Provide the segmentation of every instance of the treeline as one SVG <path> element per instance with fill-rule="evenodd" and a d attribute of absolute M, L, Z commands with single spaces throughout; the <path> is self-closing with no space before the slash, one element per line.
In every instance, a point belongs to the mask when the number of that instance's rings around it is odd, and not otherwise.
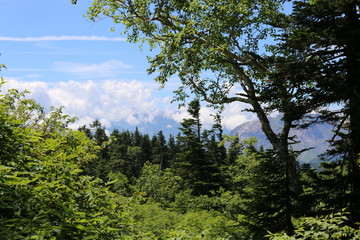
<path fill-rule="evenodd" d="M 252 147 L 241 150 L 239 155 L 247 157 L 256 154 L 256 160 L 239 168 L 237 176 L 228 178 L 226 173 L 233 165 L 222 165 L 220 177 L 231 183 L 220 188 L 235 192 L 230 187 L 235 187 L 243 200 L 237 217 L 244 216 L 244 224 L 260 229 L 252 231 L 259 234 L 266 229 L 271 231 L 284 230 L 289 235 L 297 234 L 294 217 L 326 214 L 346 207 L 350 214 L 349 224 L 353 226 L 360 221 L 360 166 L 359 162 L 360 148 L 360 56 L 359 0 L 239 1 L 198 1 L 128 0 L 124 2 L 111 0 L 94 1 L 87 11 L 87 17 L 93 22 L 107 17 L 120 26 L 130 43 L 147 44 L 152 48 L 157 48 L 157 52 L 148 58 L 149 66 L 148 73 L 155 74 L 154 80 L 163 85 L 176 79 L 181 83 L 174 96 L 176 101 L 184 101 L 194 95 L 213 107 L 221 109 L 226 105 L 237 103 L 247 105 L 245 110 L 256 114 L 263 132 L 271 146 L 271 150 L 257 150 Z M 298 167 L 297 154 L 291 147 L 297 140 L 290 131 L 323 122 L 334 124 L 334 137 L 328 156 L 324 156 L 325 162 L 335 156 L 338 161 L 323 163 L 323 170 L 319 173 L 305 167 Z M 180 162 L 181 169 L 193 170 L 192 192 L 194 196 L 203 194 L 199 168 L 205 175 L 205 169 L 213 165 L 205 165 L 203 170 L 199 155 L 204 154 L 200 149 L 205 149 L 203 141 L 195 141 L 200 134 L 195 126 L 190 151 L 185 146 L 181 151 L 183 156 L 189 157 L 185 163 Z M 270 124 L 269 115 L 277 111 L 283 115 L 280 131 Z M 237 186 L 230 184 L 236 179 L 242 179 Z M 315 119 L 310 116 L 314 112 L 319 113 Z M 196 122 L 196 116 L 189 121 Z M 248 201 L 249 196 L 249 206 L 243 207 Z M 240 173 L 246 167 L 246 173 Z"/>
<path fill-rule="evenodd" d="M 170 136 L 167 140 L 161 131 L 151 137 L 147 134 L 143 134 L 137 129 L 133 132 L 127 131 L 119 132 L 116 128 L 108 137 L 103 126 L 97 120 L 88 127 L 84 126 L 79 129 L 83 132 L 101 148 L 97 158 L 85 165 L 84 172 L 89 175 L 100 178 L 105 182 L 116 181 L 110 189 L 128 198 L 139 193 L 143 195 L 142 212 L 154 204 L 163 211 L 175 212 L 183 214 L 202 211 L 218 214 L 231 222 L 230 226 L 224 227 L 223 234 L 235 239 L 262 239 L 269 232 L 280 232 L 286 230 L 288 215 L 294 218 L 323 216 L 338 212 L 344 212 L 351 205 L 351 201 L 348 197 L 348 192 L 343 184 L 348 175 L 344 169 L 340 170 L 343 163 L 339 161 L 327 161 L 324 154 L 320 172 L 305 164 L 297 167 L 300 177 L 302 192 L 299 196 L 291 196 L 286 187 L 286 166 L 271 149 L 256 148 L 256 139 L 252 139 L 242 142 L 236 137 L 222 136 L 221 119 L 219 115 L 214 116 L 214 124 L 212 130 L 202 130 L 200 118 L 200 105 L 199 100 L 193 100 L 188 107 L 188 111 L 191 117 L 181 122 L 180 133 L 176 136 Z M 147 229 L 154 237 L 163 238 L 157 227 Z M 140 228 L 148 228 L 145 216 L 137 216 L 141 223 Z M 349 226 L 356 226 L 352 215 L 345 223 Z M 292 209 L 286 206 L 287 201 L 292 201 Z"/>
<path fill-rule="evenodd" d="M 359 234 L 352 214 L 347 215 L 345 210 L 352 202 L 343 183 L 349 175 L 343 168 L 342 162 L 324 162 L 322 171 L 318 172 L 307 165 L 298 166 L 303 192 L 295 197 L 290 195 L 285 185 L 286 167 L 271 150 L 255 148 L 256 139 L 239 142 L 237 138 L 223 137 L 219 116 L 215 116 L 214 128 L 210 130 L 202 130 L 199 115 L 200 105 L 197 99 L 189 104 L 190 118 L 183 120 L 180 134 L 175 137 L 171 136 L 167 139 L 161 132 L 152 137 L 137 130 L 133 132 L 114 130 L 108 137 L 98 120 L 88 127 L 83 127 L 78 131 L 71 130 L 68 125 L 76 120 L 63 114 L 61 109 L 51 109 L 50 113 L 45 113 L 42 107 L 33 100 L 25 98 L 23 93 L 16 90 L 11 90 L 0 97 L 0 238 L 5 239 L 221 239 L 264 239 L 267 234 L 270 239 L 289 239 L 286 234 L 269 234 L 285 231 L 289 214 L 299 230 L 294 233 L 299 237 L 304 236 L 329 236 L 335 238 L 340 235 L 345 239 L 355 239 Z M 291 213 L 286 205 L 289 197 L 292 203 Z"/>
<path fill-rule="evenodd" d="M 171 169 L 186 181 L 185 185 L 187 189 L 191 189 L 193 195 L 209 194 L 213 190 L 217 190 L 225 184 L 221 171 L 222 167 L 230 162 L 234 162 L 239 149 L 236 154 L 232 148 L 232 157 L 228 156 L 224 144 L 220 120 L 220 116 L 215 116 L 216 122 L 211 130 L 202 130 L 200 119 L 200 104 L 199 100 L 195 100 L 190 103 L 188 112 L 193 116 L 188 119 L 184 119 L 181 124 L 180 133 L 176 136 L 170 135 L 168 139 L 164 136 L 162 131 L 151 137 L 147 134 L 143 134 L 137 129 L 133 132 L 126 130 L 121 132 L 117 129 L 113 130 L 107 137 L 105 127 L 96 119 L 89 127 L 84 126 L 78 129 L 85 133 L 89 139 L 94 140 L 101 149 L 99 153 L 98 158 L 86 165 L 85 170 L 86 174 L 98 177 L 105 181 L 109 179 L 109 174 L 121 174 L 130 183 L 134 184 L 141 174 L 145 163 L 157 165 L 159 171 L 167 169 Z"/>

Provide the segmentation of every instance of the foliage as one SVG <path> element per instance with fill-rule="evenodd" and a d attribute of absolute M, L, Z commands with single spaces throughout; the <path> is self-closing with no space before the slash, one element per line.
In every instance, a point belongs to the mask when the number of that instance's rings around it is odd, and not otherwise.
<path fill-rule="evenodd" d="M 106 180 L 108 168 L 109 168 L 107 158 L 108 160 L 108 151 L 107 146 L 109 138 L 106 134 L 105 129 L 97 119 L 90 125 L 90 129 L 86 128 L 86 125 L 79 128 L 80 131 L 84 132 L 89 139 L 94 141 L 98 147 L 97 158 L 95 158 L 90 161 L 86 162 L 84 169 L 84 173 L 87 175 L 96 176 L 103 180 Z"/>
<path fill-rule="evenodd" d="M 145 239 L 239 239 L 241 233 L 237 227 L 235 222 L 218 213 L 204 210 L 195 212 L 191 211 L 182 214 L 182 213 L 164 209 L 155 204 L 136 205 L 132 207 L 135 221 L 134 231 L 137 232 L 136 238 Z"/>
<path fill-rule="evenodd" d="M 308 217 L 299 219 L 296 225 L 295 235 L 289 237 L 286 233 L 280 234 L 274 234 L 268 235 L 269 239 L 277 240 L 296 239 L 319 239 L 328 240 L 342 239 L 355 240 L 360 239 L 360 231 L 359 226 L 353 227 L 347 225 L 348 218 L 347 217 L 348 213 L 341 212 L 322 217 L 316 217 L 318 218 Z"/>
<path fill-rule="evenodd" d="M 32 100 L 24 98 L 24 93 L 12 89 L 8 93 L 0 96 L 1 141 L 0 164 L 0 238 L 8 239 L 114 239 L 127 234 L 130 230 L 129 226 L 130 220 L 122 215 L 126 207 L 126 199 L 111 192 L 97 180 L 82 174 L 82 165 L 96 157 L 96 147 L 83 133 L 68 129 L 67 124 L 75 120 L 61 113 L 61 109 L 52 109 L 49 114 L 45 114 L 42 108 Z"/>
<path fill-rule="evenodd" d="M 216 189 L 218 184 L 216 181 L 216 175 L 218 172 L 218 168 L 216 160 L 210 153 L 218 148 L 215 139 L 212 144 L 214 148 L 205 149 L 205 141 L 208 139 L 203 139 L 202 133 L 200 117 L 200 101 L 196 99 L 189 103 L 188 111 L 191 117 L 183 120 L 181 123 L 181 133 L 178 137 L 180 148 L 181 151 L 175 156 L 175 160 L 172 166 L 175 170 L 186 182 L 188 188 L 192 189 L 193 195 L 207 194 L 212 190 Z M 207 137 L 208 133 L 203 134 Z"/>
<path fill-rule="evenodd" d="M 233 164 L 229 166 L 228 171 L 231 189 L 239 193 L 241 200 L 238 207 L 237 218 L 241 225 L 247 228 L 249 238 L 258 239 L 262 239 L 267 231 L 278 231 L 283 229 L 287 224 L 288 219 L 287 210 L 287 202 L 291 201 L 289 193 L 284 185 L 286 183 L 285 179 L 285 166 L 275 155 L 268 151 L 258 150 L 255 146 L 257 142 L 255 138 L 250 138 L 242 143 L 241 153 Z"/>
<path fill-rule="evenodd" d="M 170 169 L 160 170 L 158 165 L 147 162 L 143 168 L 136 187 L 138 191 L 146 193 L 146 197 L 160 204 L 164 207 L 170 207 L 170 204 L 175 201 L 177 195 L 184 187 L 184 180 L 179 176 L 174 174 L 174 171 Z"/>
<path fill-rule="evenodd" d="M 340 208 L 335 205 L 338 210 L 346 206 L 351 213 L 351 220 L 360 221 L 360 201 L 360 165 L 358 160 L 360 152 L 360 97 L 358 93 L 360 89 L 360 63 L 359 58 L 360 48 L 357 42 L 360 37 L 359 24 L 359 10 L 360 4 L 358 0 L 332 1 L 316 0 L 318 1 L 293 1 L 293 11 L 289 19 L 289 24 L 281 37 L 283 42 L 279 46 L 279 51 L 285 53 L 282 65 L 286 68 L 284 76 L 288 75 L 294 83 L 300 83 L 302 90 L 308 97 L 308 103 L 305 107 L 317 105 L 321 107 L 320 117 L 310 122 L 327 121 L 334 125 L 335 135 L 331 142 L 334 148 L 328 153 L 337 155 L 337 159 L 344 170 L 331 192 L 343 192 L 341 197 L 344 202 Z"/>
<path fill-rule="evenodd" d="M 149 58 L 149 73 L 157 73 L 155 80 L 163 85 L 174 75 L 178 76 L 182 84 L 175 94 L 175 99 L 184 102 L 186 98 L 195 96 L 196 100 L 190 102 L 188 110 L 191 116 L 181 123 L 181 134 L 166 141 L 161 131 L 151 138 L 137 129 L 133 132 L 115 130 L 108 136 L 98 120 L 76 131 L 67 128 L 75 119 L 62 113 L 62 109 L 51 109 L 48 114 L 33 100 L 24 98 L 25 93 L 14 90 L 0 96 L 0 238 L 11 239 L 262 239 L 267 231 L 281 233 L 268 235 L 272 239 L 359 239 L 359 229 L 354 227 L 359 219 L 360 167 L 360 119 L 359 0 L 306 0 L 302 1 L 264 0 L 183 1 L 179 0 L 93 0 L 87 16 L 92 20 L 110 16 L 115 23 L 123 23 L 129 42 L 146 42 L 153 48 L 158 48 L 157 54 Z M 252 139 L 239 143 L 237 138 L 222 138 L 221 117 L 215 116 L 213 129 L 202 131 L 200 118 L 200 99 L 221 110 L 224 104 L 239 102 L 247 104 L 250 108 L 245 110 L 255 112 L 272 149 L 255 148 L 256 140 Z M 339 141 L 332 141 L 332 152 L 340 156 L 336 161 L 324 163 L 320 173 L 306 166 L 298 167 L 291 145 L 296 142 L 296 136 L 291 136 L 290 130 L 296 127 L 306 127 L 319 120 L 333 122 Z M 269 114 L 275 111 L 283 113 L 283 124 L 279 132 L 270 125 Z M 349 218 L 340 213 L 322 217 L 308 217 L 339 210 L 348 206 Z M 282 7 L 289 1 L 294 9 L 290 14 L 284 13 Z M 309 112 L 320 111 L 319 119 L 304 118 Z M 334 103 L 339 105 L 339 111 L 327 108 Z"/>

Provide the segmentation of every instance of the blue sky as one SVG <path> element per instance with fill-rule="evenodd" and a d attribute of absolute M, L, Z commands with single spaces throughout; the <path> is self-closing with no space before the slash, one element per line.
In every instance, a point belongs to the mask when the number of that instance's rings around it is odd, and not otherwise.
<path fill-rule="evenodd" d="M 122 25 L 114 25 L 108 18 L 95 23 L 88 20 L 83 16 L 92 1 L 86 0 L 80 0 L 77 5 L 72 5 L 69 0 L 0 0 L 2 11 L 0 15 L 0 63 L 7 65 L 7 70 L 3 70 L 0 74 L 7 82 L 3 89 L 12 88 L 27 89 L 32 93 L 28 96 L 35 99 L 46 108 L 64 106 L 67 113 L 80 118 L 75 127 L 90 123 L 96 119 L 100 120 L 106 127 L 154 125 L 160 119 L 168 119 L 167 124 L 163 128 L 176 128 L 172 122 L 180 122 L 186 115 L 185 109 L 178 109 L 176 103 L 171 104 L 172 92 L 179 84 L 175 76 L 163 90 L 159 90 L 159 85 L 152 80 L 154 76 L 147 75 L 146 70 L 148 66 L 145 56 L 153 54 L 145 48 L 141 51 L 137 45 L 126 42 L 125 36 L 120 35 Z M 241 112 L 243 105 L 234 103 L 228 106 L 224 112 L 223 120 L 224 128 L 229 131 L 245 121 L 255 118 L 253 115 Z M 211 109 L 204 109 L 202 111 L 202 117 L 205 128 L 212 124 Z M 109 31 L 113 26 L 119 31 Z"/>

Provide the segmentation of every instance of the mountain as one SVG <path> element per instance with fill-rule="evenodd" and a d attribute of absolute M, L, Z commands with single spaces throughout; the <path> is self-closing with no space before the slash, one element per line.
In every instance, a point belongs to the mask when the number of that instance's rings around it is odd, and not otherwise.
<path fill-rule="evenodd" d="M 327 140 L 331 139 L 333 135 L 332 130 L 333 130 L 333 126 L 329 124 L 312 124 L 309 128 L 300 130 L 296 129 L 291 129 L 289 137 L 294 135 L 297 137 L 295 139 L 300 142 L 292 146 L 295 150 L 299 150 L 307 148 L 313 147 L 314 149 L 309 150 L 301 154 L 298 159 L 300 163 L 315 163 L 319 161 L 318 155 L 324 153 L 329 146 Z M 240 125 L 234 129 L 228 134 L 231 136 L 238 136 L 240 140 L 243 140 L 252 137 L 256 137 L 258 140 L 258 146 L 263 146 L 264 148 L 268 148 L 272 147 L 262 131 L 261 126 L 259 120 L 253 120 Z M 270 124 L 277 133 L 281 131 L 282 122 L 281 119 L 281 115 L 271 118 L 269 118 Z"/>

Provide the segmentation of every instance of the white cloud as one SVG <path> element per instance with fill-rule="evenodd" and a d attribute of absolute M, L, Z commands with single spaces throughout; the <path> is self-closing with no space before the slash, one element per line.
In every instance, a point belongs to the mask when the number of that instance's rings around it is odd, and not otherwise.
<path fill-rule="evenodd" d="M 30 91 L 29 98 L 33 98 L 43 105 L 47 109 L 51 106 L 59 107 L 64 105 L 65 109 L 65 113 L 79 117 L 79 121 L 73 126 L 80 126 L 88 124 L 97 119 L 107 127 L 111 127 L 116 122 L 124 121 L 131 125 L 137 125 L 141 123 L 151 123 L 155 118 L 163 113 L 161 109 L 161 99 L 156 98 L 150 88 L 141 82 L 134 80 L 129 82 L 114 80 L 107 80 L 99 82 L 91 81 L 72 81 L 52 83 L 40 82 L 27 82 L 8 79 L 8 82 L 4 85 L 3 89 L 16 88 L 20 90 L 26 89 Z"/>
<path fill-rule="evenodd" d="M 83 126 L 88 126 L 94 122 L 94 118 L 87 116 L 85 117 L 80 118 L 75 122 L 70 124 L 69 127 L 73 129 L 77 129 Z M 106 124 L 105 126 L 107 126 Z"/>
<path fill-rule="evenodd" d="M 256 118 L 256 116 L 254 113 L 246 112 L 243 111 L 244 109 L 249 108 L 249 105 L 244 103 L 238 102 L 232 102 L 234 103 L 227 104 L 222 114 L 223 118 L 222 123 L 227 130 L 232 130 L 239 125 Z"/>
<path fill-rule="evenodd" d="M 222 124 L 225 130 L 232 130 L 239 125 L 251 120 L 255 119 L 255 114 L 247 112 L 243 112 L 244 109 L 248 107 L 246 103 L 235 102 L 226 105 L 224 110 L 222 113 Z M 200 115 L 201 120 L 202 124 L 205 129 L 211 129 L 214 123 L 214 116 L 217 111 L 211 108 L 206 108 L 205 106 L 201 108 Z M 173 110 L 175 106 L 171 105 L 166 109 L 165 114 L 166 116 L 180 123 L 184 118 L 189 118 L 190 116 L 185 107 L 181 107 L 181 108 L 177 110 Z"/>
<path fill-rule="evenodd" d="M 92 81 L 80 82 L 72 81 L 59 83 L 57 87 L 50 91 L 50 93 L 53 97 L 57 101 L 55 105 L 64 105 L 69 112 L 76 114 L 80 114 L 80 116 L 88 115 L 94 118 L 102 118 L 107 121 L 107 127 L 112 122 L 126 121 L 128 124 L 137 125 L 143 122 L 148 122 L 152 120 L 148 116 L 152 116 L 158 112 L 155 98 L 151 93 L 151 89 L 147 89 L 144 85 L 137 81 L 126 82 L 111 80 L 107 80 L 99 83 Z"/>
<path fill-rule="evenodd" d="M 11 68 L 11 67 L 6 70 L 11 71 L 24 71 L 37 72 L 48 71 L 47 69 L 31 68 Z"/>
<path fill-rule="evenodd" d="M 7 83 L 3 86 L 3 90 L 14 88 L 21 90 L 27 89 L 31 92 L 28 97 L 36 100 L 47 109 L 51 106 L 59 107 L 64 106 L 64 112 L 79 119 L 72 127 L 77 128 L 81 126 L 90 124 L 98 118 L 105 127 L 111 127 L 120 122 L 125 122 L 134 126 L 146 123 L 152 123 L 159 117 L 171 119 L 180 122 L 185 118 L 189 117 L 185 107 L 177 109 L 177 104 L 170 104 L 170 97 L 159 98 L 155 96 L 157 87 L 154 85 L 143 83 L 136 80 L 129 81 L 113 80 L 106 80 L 97 82 L 89 80 L 85 81 L 72 81 L 51 83 L 38 81 L 27 82 L 16 79 L 7 79 Z M 223 118 L 222 122 L 225 129 L 230 130 L 247 121 L 255 118 L 254 114 L 241 112 L 247 106 L 242 103 L 232 103 L 227 105 L 223 113 Z M 210 114 L 215 114 L 215 110 L 203 107 L 201 111 L 201 118 L 204 128 L 210 128 L 213 124 L 213 118 Z M 164 128 L 171 128 L 172 126 L 164 124 Z"/>
<path fill-rule="evenodd" d="M 181 122 L 184 118 L 189 118 L 190 116 L 185 107 L 181 107 L 180 109 L 174 110 L 173 107 L 169 106 L 167 106 L 167 108 L 165 110 L 165 116 L 174 120 L 177 122 Z"/>
<path fill-rule="evenodd" d="M 71 40 L 82 41 L 126 41 L 126 39 L 124 38 L 113 38 L 102 36 L 89 36 L 69 35 L 64 35 L 60 36 L 52 36 L 32 37 L 14 37 L 0 36 L 0 41 L 9 41 L 26 42 L 30 42 L 49 41 L 67 41 Z"/>
<path fill-rule="evenodd" d="M 49 88 L 48 84 L 47 83 L 38 81 L 24 82 L 19 79 L 15 78 L 7 78 L 6 81 L 1 90 L 4 92 L 8 89 L 28 90 L 31 93 L 27 95 L 30 98 L 36 99 L 44 108 L 49 109 L 51 105 L 51 99 L 48 92 Z"/>
<path fill-rule="evenodd" d="M 84 78 L 105 77 L 112 77 L 119 73 L 123 69 L 129 69 L 134 67 L 115 59 L 111 60 L 97 64 L 88 64 L 69 62 L 54 62 L 53 70 L 61 72 L 71 73 Z"/>

